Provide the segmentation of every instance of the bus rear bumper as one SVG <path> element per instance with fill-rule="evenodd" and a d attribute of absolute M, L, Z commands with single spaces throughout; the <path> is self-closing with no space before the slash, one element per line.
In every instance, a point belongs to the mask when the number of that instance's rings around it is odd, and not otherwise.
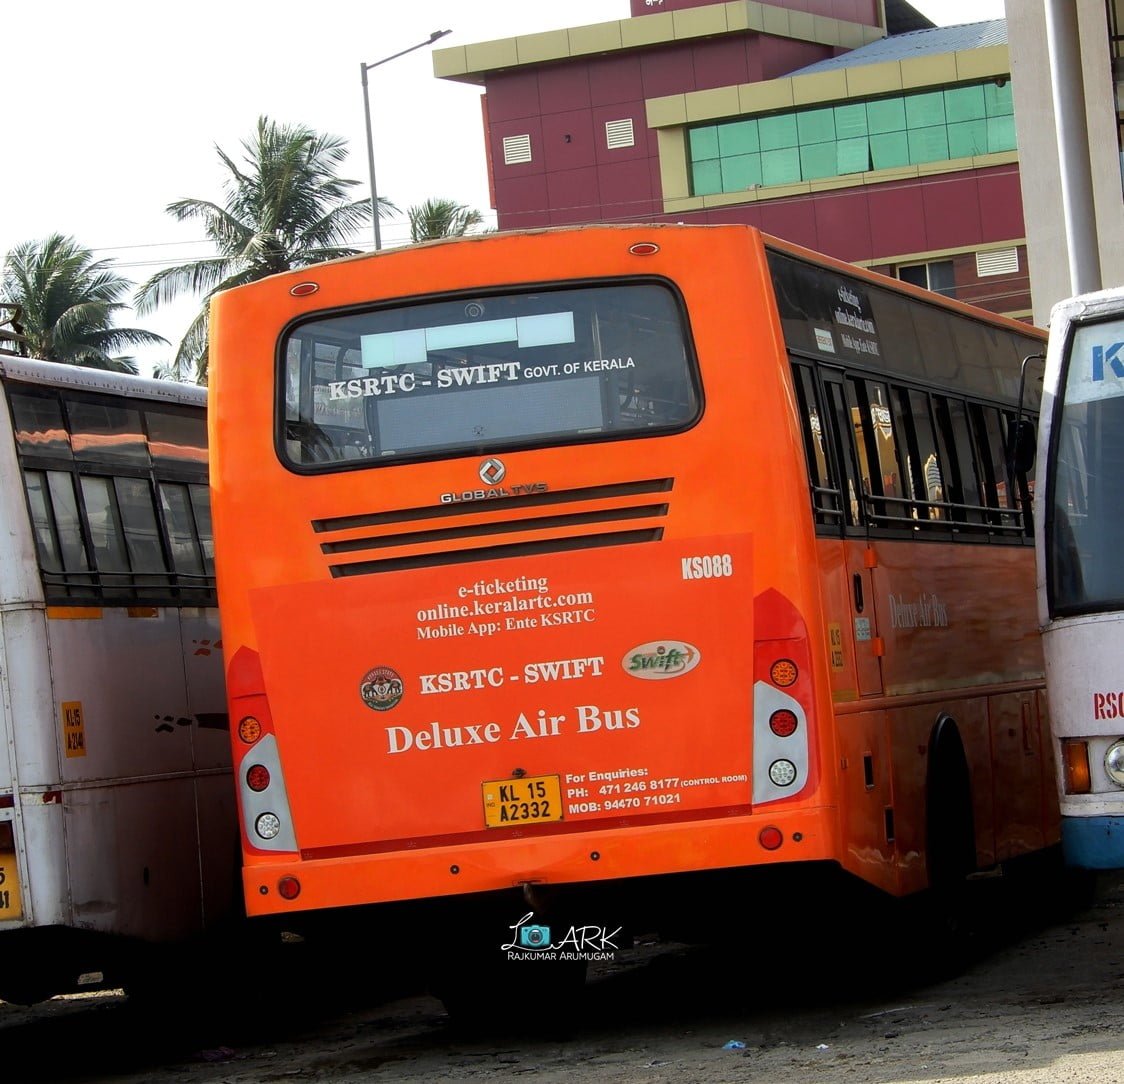
<path fill-rule="evenodd" d="M 1064 817 L 1061 822 L 1062 841 L 1065 860 L 1068 865 L 1089 869 L 1111 869 L 1124 868 L 1124 815 L 1118 816 Z"/>
<path fill-rule="evenodd" d="M 253 916 L 494 891 L 526 884 L 559 885 L 781 863 L 821 861 L 837 857 L 828 817 L 822 809 L 782 815 L 758 815 L 508 839 L 427 848 L 306 858 L 291 853 L 272 859 L 249 858 L 243 872 L 247 912 Z M 295 879 L 300 887 L 295 896 L 291 880 L 281 889 L 285 879 Z M 765 843 L 775 844 L 778 831 L 782 841 L 771 850 Z M 762 829 L 774 830 L 763 837 Z"/>

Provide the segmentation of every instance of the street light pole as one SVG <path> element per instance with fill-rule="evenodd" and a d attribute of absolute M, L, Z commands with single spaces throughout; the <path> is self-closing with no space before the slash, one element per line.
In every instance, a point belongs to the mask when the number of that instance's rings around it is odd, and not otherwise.
<path fill-rule="evenodd" d="M 431 44 L 452 31 L 449 30 L 432 31 L 429 38 L 392 55 L 371 63 L 361 63 L 361 79 L 363 92 L 367 140 L 367 150 L 370 184 L 370 197 L 373 227 L 374 249 L 379 252 L 381 244 L 373 148 L 373 137 L 367 72 L 372 69 L 408 53 Z"/>

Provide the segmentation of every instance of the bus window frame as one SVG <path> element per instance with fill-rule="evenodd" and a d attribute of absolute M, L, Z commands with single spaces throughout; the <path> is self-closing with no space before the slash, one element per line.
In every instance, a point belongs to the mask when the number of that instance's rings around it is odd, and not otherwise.
<path fill-rule="evenodd" d="M 147 465 L 127 460 L 74 455 L 71 439 L 73 432 L 69 409 L 71 401 L 103 406 L 106 400 L 117 402 L 124 398 L 115 393 L 26 383 L 13 379 L 4 381 L 3 406 L 13 421 L 13 445 L 16 454 L 28 523 L 34 523 L 31 501 L 26 482 L 27 472 L 70 476 L 78 518 L 79 542 L 85 555 L 86 569 L 53 571 L 43 567 L 36 543 L 36 560 L 46 602 L 51 605 L 86 606 L 127 606 L 214 607 L 217 602 L 214 573 L 197 576 L 177 571 L 157 487 L 163 482 L 209 486 L 208 464 L 151 455 L 147 419 L 148 409 L 195 418 L 201 410 L 190 405 L 137 398 L 129 401 L 129 408 L 138 411 Z M 105 479 L 111 492 L 115 516 L 120 527 L 117 487 L 117 478 L 146 482 L 165 570 L 159 573 L 135 571 L 123 528 L 119 533 L 130 568 L 123 572 L 98 569 L 83 483 L 84 478 Z M 53 400 L 60 407 L 68 438 L 68 453 L 53 452 L 41 453 L 20 446 L 14 427 L 13 395 Z M 56 511 L 48 488 L 47 513 L 63 565 Z M 195 538 L 202 550 L 203 538 Z"/>
<path fill-rule="evenodd" d="M 974 544 L 1033 545 L 1033 523 L 1026 475 L 1018 474 L 1013 491 L 1019 494 L 1018 506 L 1005 509 L 997 504 L 966 505 L 950 499 L 950 487 L 961 493 L 959 448 L 949 446 L 946 427 L 941 423 L 937 400 L 954 400 L 963 408 L 972 468 L 979 485 L 980 467 L 975 458 L 981 453 L 972 420 L 974 409 L 996 409 L 1004 426 L 1009 424 L 1014 411 L 1008 405 L 905 378 L 891 370 L 875 370 L 829 362 L 798 350 L 787 350 L 794 391 L 799 381 L 794 371 L 799 367 L 812 368 L 817 395 L 829 406 L 821 413 L 821 422 L 829 428 L 824 438 L 843 509 L 839 525 L 823 521 L 823 510 L 808 462 L 807 418 L 801 413 L 798 419 L 816 534 L 822 537 L 879 537 Z M 848 412 L 853 405 L 851 392 L 873 381 L 887 388 L 895 452 L 902 480 L 907 477 L 905 464 L 901 463 L 902 441 L 912 450 L 917 440 L 912 411 L 906 416 L 904 433 L 898 430 L 899 412 L 895 404 L 901 391 L 925 396 L 946 494 L 943 502 L 922 501 L 911 495 L 893 499 L 880 492 L 863 493 L 858 475 L 849 478 L 857 494 L 858 517 L 852 524 L 841 484 L 848 471 L 838 467 L 847 463 L 850 472 L 859 471 L 858 448 L 849 416 L 837 417 L 838 407 Z M 876 457 L 868 412 L 859 411 L 866 453 Z M 920 515 L 930 508 L 944 508 L 947 518 L 931 519 Z M 877 504 L 890 504 L 905 510 L 903 514 L 876 511 Z M 838 388 L 840 403 L 828 398 L 831 385 Z M 914 522 L 906 522 L 904 514 L 919 513 Z M 975 513 L 977 520 L 965 519 L 963 513 Z M 804 399 L 797 392 L 796 402 L 799 408 Z"/>
<path fill-rule="evenodd" d="M 706 397 L 689 310 L 676 282 L 661 275 L 634 275 L 507 283 L 479 289 L 436 292 L 328 308 L 302 314 L 286 322 L 278 332 L 274 350 L 274 450 L 278 461 L 285 470 L 300 476 L 323 476 L 392 466 L 506 454 L 535 449 L 561 448 L 683 434 L 697 426 L 706 414 Z M 502 442 L 483 448 L 444 448 L 418 454 L 396 454 L 374 459 L 338 460 L 327 463 L 295 463 L 286 452 L 288 421 L 286 417 L 286 341 L 303 324 L 379 310 L 500 297 L 547 291 L 565 292 L 609 286 L 656 285 L 669 291 L 680 318 L 686 375 L 697 406 L 692 418 L 680 425 L 656 430 L 636 429 L 617 433 L 568 436 L 564 439 Z M 305 367 L 315 362 L 302 356 L 300 361 L 302 387 L 306 378 Z"/>

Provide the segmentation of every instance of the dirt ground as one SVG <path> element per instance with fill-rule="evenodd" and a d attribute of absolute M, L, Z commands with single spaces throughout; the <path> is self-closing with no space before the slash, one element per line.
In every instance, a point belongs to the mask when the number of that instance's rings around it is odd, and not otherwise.
<path fill-rule="evenodd" d="M 137 1083 L 166 1080 L 203 1084 L 293 1081 L 473 1081 L 515 1076 L 542 1082 L 784 1082 L 791 1084 L 926 1084 L 967 1081 L 985 1084 L 1124 1084 L 1124 992 L 1120 968 L 1124 943 L 1124 875 L 1101 876 L 1088 906 L 1043 914 L 1042 893 L 1033 886 L 981 885 L 984 915 L 970 965 L 952 979 L 924 984 L 889 976 L 876 960 L 910 961 L 916 950 L 915 935 L 868 929 L 854 957 L 843 958 L 837 935 L 815 929 L 788 929 L 783 915 L 763 934 L 769 949 L 755 951 L 750 931 L 731 929 L 728 941 L 708 947 L 643 944 L 592 972 L 578 1018 L 565 1026 L 549 1020 L 533 1035 L 498 1027 L 487 1032 L 458 1030 L 434 998 L 419 993 L 363 1007 L 331 1007 L 330 991 L 271 986 L 260 991 L 256 1009 L 276 1005 L 276 1013 L 235 1012 L 216 1022 L 185 1012 L 139 1011 L 120 995 L 105 994 L 59 999 L 29 1009 L 0 1004 L 0 1046 L 7 1079 Z"/>

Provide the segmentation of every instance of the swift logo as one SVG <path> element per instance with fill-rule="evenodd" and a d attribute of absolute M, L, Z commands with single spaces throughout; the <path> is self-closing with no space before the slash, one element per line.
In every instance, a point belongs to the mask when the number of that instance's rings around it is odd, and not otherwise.
<path fill-rule="evenodd" d="M 1099 345 L 1094 346 L 1092 350 L 1092 378 L 1093 382 L 1105 380 L 1105 366 L 1107 362 L 1116 378 L 1124 378 L 1124 363 L 1118 355 L 1124 346 L 1124 342 L 1115 342 L 1106 347 Z"/>
<path fill-rule="evenodd" d="M 694 669 L 700 661 L 700 654 L 697 648 L 685 642 L 673 641 L 658 641 L 640 645 L 627 653 L 621 661 L 626 674 L 647 680 L 659 680 L 677 677 Z"/>

